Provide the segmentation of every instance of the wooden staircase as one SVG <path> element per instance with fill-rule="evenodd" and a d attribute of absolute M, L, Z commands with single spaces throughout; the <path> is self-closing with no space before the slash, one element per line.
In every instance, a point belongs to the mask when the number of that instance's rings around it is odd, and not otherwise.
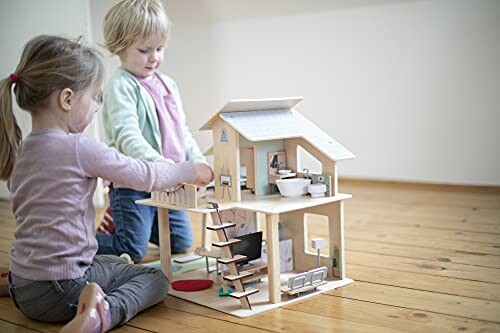
<path fill-rule="evenodd" d="M 258 289 L 250 289 L 246 290 L 242 281 L 242 279 L 246 278 L 252 275 L 252 273 L 244 272 L 240 273 L 236 265 L 237 262 L 247 259 L 247 257 L 243 255 L 233 255 L 231 248 L 231 245 L 240 242 L 240 240 L 236 238 L 232 239 L 228 239 L 227 235 L 225 230 L 236 226 L 234 223 L 223 223 L 220 216 L 217 203 L 209 203 L 216 211 L 211 214 L 214 225 L 206 227 L 209 230 L 216 231 L 219 241 L 212 243 L 212 245 L 221 248 L 222 254 L 222 258 L 217 259 L 219 262 L 228 266 L 230 275 L 224 276 L 224 280 L 230 281 L 233 283 L 235 291 L 230 294 L 229 296 L 240 300 L 242 307 L 246 309 L 251 309 L 251 305 L 249 301 L 248 296 L 258 292 Z"/>

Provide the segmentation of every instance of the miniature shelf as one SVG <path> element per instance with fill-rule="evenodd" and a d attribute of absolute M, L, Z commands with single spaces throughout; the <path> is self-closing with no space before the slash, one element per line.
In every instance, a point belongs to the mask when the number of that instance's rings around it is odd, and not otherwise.
<path fill-rule="evenodd" d="M 214 231 L 228 228 L 236 226 L 236 224 L 234 223 L 225 223 L 221 225 L 212 225 L 205 227 L 210 230 L 214 230 Z"/>
<path fill-rule="evenodd" d="M 239 299 L 243 297 L 247 297 L 260 291 L 257 289 L 248 289 L 248 290 L 241 292 L 234 292 L 229 295 L 230 296 L 234 298 L 235 298 Z"/>
<path fill-rule="evenodd" d="M 228 241 L 224 241 L 216 242 L 212 243 L 213 246 L 220 247 L 225 247 L 242 241 L 239 239 L 229 239 Z"/>

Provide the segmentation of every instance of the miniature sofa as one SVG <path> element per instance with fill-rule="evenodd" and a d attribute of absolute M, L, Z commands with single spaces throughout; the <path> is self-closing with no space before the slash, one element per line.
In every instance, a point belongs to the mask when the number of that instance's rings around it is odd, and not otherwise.
<path fill-rule="evenodd" d="M 282 288 L 282 291 L 290 295 L 293 295 L 312 290 L 316 289 L 318 286 L 326 283 L 327 271 L 327 267 L 323 266 L 318 268 L 312 269 L 307 272 L 297 274 L 290 277 L 288 281 L 288 287 Z"/>

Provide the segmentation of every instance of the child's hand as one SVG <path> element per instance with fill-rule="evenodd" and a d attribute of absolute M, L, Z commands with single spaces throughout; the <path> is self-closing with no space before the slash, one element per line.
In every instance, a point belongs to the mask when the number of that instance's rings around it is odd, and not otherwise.
<path fill-rule="evenodd" d="M 214 176 L 213 172 L 211 168 L 208 164 L 204 163 L 194 163 L 194 165 L 196 173 L 196 177 L 194 181 L 195 184 L 199 186 L 205 186 L 213 180 Z"/>

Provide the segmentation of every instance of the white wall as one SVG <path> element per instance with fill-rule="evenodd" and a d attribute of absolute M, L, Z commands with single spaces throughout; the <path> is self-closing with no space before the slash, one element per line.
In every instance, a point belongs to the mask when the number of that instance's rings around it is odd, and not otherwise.
<path fill-rule="evenodd" d="M 92 28 L 90 22 L 90 11 L 89 0 L 72 0 L 70 5 L 68 1 L 56 0 L 18 0 L 14 1 L 0 0 L 0 43 L 1 47 L 0 58 L 0 74 L 3 78 L 16 70 L 24 44 L 30 39 L 41 34 L 51 34 L 63 36 L 69 38 L 75 38 L 81 35 L 85 36 L 87 40 L 91 42 Z M 15 104 L 15 114 L 24 136 L 31 131 L 31 120 L 29 114 L 21 110 Z M 5 182 L 0 182 L 0 198 L 8 198 L 8 192 Z M 96 137 L 96 121 L 89 126 L 88 133 Z M 97 195 L 95 199 L 97 204 L 102 203 L 102 196 Z"/>
<path fill-rule="evenodd" d="M 358 156 L 355 160 L 343 162 L 339 165 L 340 176 L 446 183 L 500 185 L 500 29 L 500 1 L 491 0 L 391 1 L 327 1 L 277 0 L 273 1 L 169 0 L 166 6 L 175 26 L 163 69 L 179 82 L 191 128 L 197 129 L 229 99 L 303 95 L 305 100 L 297 108 Z M 196 133 L 203 149 L 211 144 L 210 132 Z"/>
<path fill-rule="evenodd" d="M 384 0 L 314 0 L 235 1 L 219 0 L 167 0 L 167 10 L 175 25 L 171 41 L 162 70 L 175 78 L 180 86 L 189 123 L 203 150 L 211 145 L 211 133 L 196 130 L 229 99 L 303 95 L 305 100 L 297 108 L 358 156 L 355 160 L 342 162 L 339 167 L 340 176 L 445 183 L 500 185 L 500 37 L 500 0 L 444 0 L 422 1 Z M 102 42 L 102 18 L 115 1 L 73 0 L 70 7 L 67 1 L 0 0 L 0 39 L 2 46 L 0 57 L 0 74 L 7 75 L 15 68 L 23 42 L 41 32 L 71 35 L 88 34 L 97 42 Z M 106 56 L 108 75 L 118 64 L 118 59 Z"/>

